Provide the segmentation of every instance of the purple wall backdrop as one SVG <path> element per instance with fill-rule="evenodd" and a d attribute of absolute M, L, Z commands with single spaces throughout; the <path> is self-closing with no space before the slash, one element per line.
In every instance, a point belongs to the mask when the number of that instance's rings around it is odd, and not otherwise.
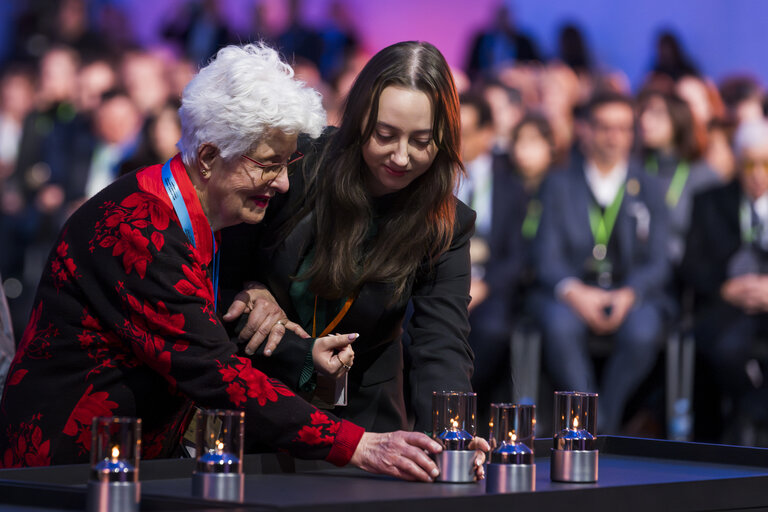
<path fill-rule="evenodd" d="M 545 54 L 553 53 L 557 30 L 564 21 L 573 20 L 582 26 L 595 56 L 605 67 L 624 69 L 634 86 L 638 84 L 650 64 L 655 34 L 662 27 L 672 28 L 680 37 L 686 49 L 706 74 L 718 79 L 729 73 L 748 71 L 758 76 L 764 84 L 768 84 L 768 60 L 765 55 L 768 44 L 768 0 L 505 0 L 512 6 L 520 27 L 535 37 Z M 366 48 L 372 53 L 391 43 L 406 39 L 428 40 L 440 48 L 454 67 L 463 65 L 467 46 L 472 34 L 490 20 L 496 7 L 503 0 L 339 0 L 350 10 Z M 142 42 L 157 42 L 157 31 L 163 19 L 173 15 L 174 10 L 186 0 L 93 0 L 121 4 L 127 8 Z M 254 4 L 267 4 L 275 25 L 284 23 L 285 0 L 219 0 L 233 26 L 245 28 L 253 17 Z M 322 24 L 328 5 L 334 0 L 304 0 L 304 14 L 309 23 Z M 21 5 L 25 0 L 1 0 L 0 5 L 0 48 L 5 41 L 14 5 Z"/>
<path fill-rule="evenodd" d="M 535 37 L 543 51 L 548 55 L 554 51 L 557 32 L 563 22 L 571 20 L 582 26 L 595 57 L 604 67 L 624 69 L 633 84 L 637 85 L 650 65 L 655 36 L 660 28 L 671 28 L 679 35 L 685 48 L 704 72 L 718 80 L 731 72 L 750 72 L 758 76 L 764 84 L 768 82 L 768 59 L 764 56 L 768 42 L 768 2 L 764 0 L 645 0 L 641 2 L 617 0 L 509 0 L 520 27 Z M 341 0 L 349 9 L 367 49 L 374 52 L 391 43 L 406 39 L 428 40 L 440 48 L 453 66 L 462 66 L 471 35 L 491 19 L 500 0 Z M 173 12 L 174 6 L 186 0 L 121 0 L 129 5 L 140 36 L 145 40 L 154 40 L 159 19 Z M 234 26 L 243 27 L 251 20 L 255 0 L 220 0 Z M 305 0 L 304 14 L 309 23 L 320 24 L 331 0 Z M 278 26 L 283 18 L 285 0 L 260 0 L 269 5 Z"/>

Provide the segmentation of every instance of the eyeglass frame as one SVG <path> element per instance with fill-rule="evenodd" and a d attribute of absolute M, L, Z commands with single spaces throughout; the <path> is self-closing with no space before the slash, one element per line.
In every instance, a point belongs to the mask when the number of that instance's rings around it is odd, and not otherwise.
<path fill-rule="evenodd" d="M 261 169 L 262 175 L 271 181 L 277 178 L 284 167 L 288 176 L 292 175 L 292 171 L 289 166 L 294 163 L 304 158 L 305 154 L 299 151 L 295 151 L 292 155 L 298 155 L 297 157 L 282 163 L 274 164 L 264 164 L 253 159 L 245 155 L 241 155 L 241 157 L 254 164 Z M 274 175 L 270 179 L 270 175 Z"/>

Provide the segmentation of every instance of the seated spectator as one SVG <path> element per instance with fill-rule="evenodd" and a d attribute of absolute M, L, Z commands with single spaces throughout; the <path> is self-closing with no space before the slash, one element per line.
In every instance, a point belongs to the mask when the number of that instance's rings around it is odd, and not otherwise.
<path fill-rule="evenodd" d="M 704 162 L 699 159 L 701 153 L 695 138 L 693 119 L 689 108 L 683 100 L 676 96 L 651 91 L 642 94 L 640 98 L 639 131 L 641 154 L 647 173 L 656 176 L 661 180 L 666 204 L 669 210 L 669 237 L 667 247 L 669 258 L 673 265 L 680 265 L 684 252 L 684 239 L 689 227 L 693 196 L 698 192 L 721 182 L 720 176 Z"/>
<path fill-rule="evenodd" d="M 590 134 L 583 161 L 576 161 L 565 171 L 551 173 L 542 188 L 542 217 L 534 247 L 534 260 L 538 286 L 530 301 L 531 310 L 542 330 L 547 366 L 557 388 L 600 392 L 600 433 L 618 433 L 627 400 L 654 366 L 664 325 L 665 304 L 663 291 L 669 272 L 665 256 L 666 230 L 666 209 L 656 180 L 646 175 L 639 163 L 630 161 L 634 124 L 632 102 L 626 97 L 612 92 L 594 97 L 588 108 Z M 587 343 L 590 335 L 609 336 L 614 344 L 605 366 L 599 389 Z"/>
<path fill-rule="evenodd" d="M 518 62 L 535 61 L 541 61 L 540 56 L 535 44 L 529 37 L 519 32 L 516 26 L 513 14 L 506 5 L 500 5 L 494 15 L 492 26 L 476 34 L 470 47 L 467 71 L 472 78 L 478 78 L 492 74 L 497 71 L 503 66 Z"/>
<path fill-rule="evenodd" d="M 519 249 L 520 253 L 517 258 L 522 264 L 513 297 L 513 310 L 517 315 L 522 310 L 524 300 L 534 283 L 535 273 L 533 266 L 532 245 L 539 228 L 542 212 L 540 193 L 541 185 L 554 162 L 555 146 L 553 131 L 545 117 L 535 114 L 529 114 L 523 118 L 513 131 L 509 157 L 513 168 L 515 179 L 513 183 L 514 189 L 510 194 L 510 198 L 515 198 L 513 230 L 522 236 L 522 244 Z"/>
<path fill-rule="evenodd" d="M 764 116 L 762 103 L 763 93 L 762 88 L 754 77 L 747 75 L 739 75 L 729 77 L 722 82 L 720 86 L 720 90 L 726 109 L 726 113 L 729 119 L 737 125 L 750 121 L 761 120 Z"/>
<path fill-rule="evenodd" d="M 525 200 L 521 187 L 514 187 L 511 166 L 506 155 L 492 155 L 494 133 L 490 107 L 480 95 L 462 94 L 460 100 L 462 155 L 467 174 L 460 184 L 457 196 L 476 211 L 475 233 L 470 243 L 470 255 L 472 266 L 469 342 L 475 356 L 475 367 L 479 369 L 472 376 L 472 387 L 478 394 L 478 414 L 481 419 L 489 417 L 488 403 L 511 401 L 510 337 L 512 331 L 511 306 L 512 292 L 521 267 L 519 258 L 521 241 L 520 231 L 514 228 L 516 206 Z"/>
<path fill-rule="evenodd" d="M 696 197 L 693 209 L 693 220 L 687 241 L 687 248 L 682 267 L 683 275 L 695 292 L 695 331 L 698 348 L 710 366 L 710 371 L 727 398 L 728 406 L 723 412 L 733 420 L 726 425 L 730 442 L 751 443 L 750 431 L 757 421 L 766 423 L 768 411 L 764 398 L 757 399 L 759 391 L 745 370 L 745 366 L 759 337 L 768 336 L 768 205 L 768 122 L 758 121 L 741 125 L 735 136 L 735 145 L 738 162 L 738 179 L 727 185 L 707 191 Z"/>

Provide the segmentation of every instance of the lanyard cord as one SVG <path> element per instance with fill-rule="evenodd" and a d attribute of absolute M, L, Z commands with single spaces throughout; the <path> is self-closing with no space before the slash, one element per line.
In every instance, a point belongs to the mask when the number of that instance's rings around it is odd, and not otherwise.
<path fill-rule="evenodd" d="M 678 203 L 690 173 L 690 166 L 687 161 L 681 160 L 677 165 L 666 194 L 665 201 L 670 208 L 674 208 Z M 659 172 L 657 159 L 654 157 L 650 157 L 646 162 L 646 170 L 648 174 L 656 176 Z"/>
<path fill-rule="evenodd" d="M 528 201 L 526 215 L 523 221 L 521 231 L 524 238 L 528 240 L 534 239 L 537 233 L 542 214 L 542 205 L 540 200 L 536 199 L 532 199 Z"/>
<path fill-rule="evenodd" d="M 740 211 L 740 227 L 742 243 L 748 245 L 753 244 L 757 239 L 760 226 L 753 226 L 752 221 L 752 209 L 748 200 L 745 197 L 742 201 Z"/>
<path fill-rule="evenodd" d="M 604 214 L 600 214 L 600 207 L 593 203 L 589 205 L 589 214 L 590 226 L 593 236 L 595 244 L 599 244 L 607 247 L 609 241 L 623 200 L 626 185 L 622 184 L 617 193 L 612 203 L 606 209 Z"/>
<path fill-rule="evenodd" d="M 172 159 L 170 159 L 163 165 L 162 172 L 162 181 L 168 196 L 172 203 L 175 212 L 187 237 L 195 248 L 197 248 L 194 232 L 188 211 L 180 190 L 171 170 L 170 165 Z M 213 247 L 213 265 L 212 280 L 214 299 L 214 312 L 217 308 L 219 272 L 219 255 L 214 232 L 211 228 L 211 232 Z"/>

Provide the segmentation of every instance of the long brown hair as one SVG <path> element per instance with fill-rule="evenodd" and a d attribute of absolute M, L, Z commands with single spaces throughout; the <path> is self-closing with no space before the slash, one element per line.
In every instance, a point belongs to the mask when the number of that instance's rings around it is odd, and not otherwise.
<path fill-rule="evenodd" d="M 459 103 L 451 72 L 442 54 L 430 43 L 410 41 L 395 44 L 380 51 L 366 65 L 358 76 L 347 97 L 340 128 L 332 137 L 315 169 L 316 186 L 308 199 L 307 207 L 316 214 L 315 253 L 310 268 L 298 279 L 309 279 L 312 292 L 330 300 L 354 294 L 364 282 L 385 282 L 394 286 L 393 303 L 403 297 L 411 277 L 425 258 L 432 262 L 448 248 L 453 235 L 456 203 L 453 194 L 459 170 L 463 171 L 459 153 L 460 141 Z M 362 157 L 362 148 L 372 135 L 377 121 L 380 95 L 387 86 L 401 86 L 424 92 L 430 99 L 434 114 L 432 134 L 438 151 L 430 168 L 404 189 L 393 194 L 391 206 L 381 218 L 376 219 L 376 235 L 371 239 L 369 232 L 374 223 L 374 208 L 365 184 L 369 172 Z"/>

